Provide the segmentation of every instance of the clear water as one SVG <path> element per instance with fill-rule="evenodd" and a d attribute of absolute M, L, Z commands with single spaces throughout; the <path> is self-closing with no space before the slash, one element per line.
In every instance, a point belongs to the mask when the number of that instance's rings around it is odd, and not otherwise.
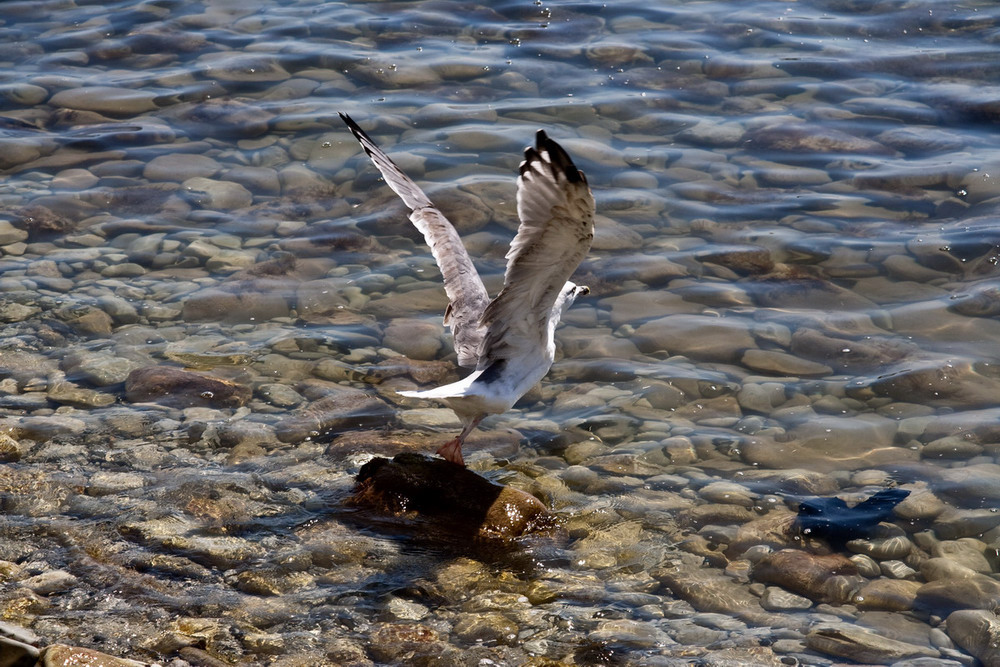
<path fill-rule="evenodd" d="M 0 269 L 2 414 L 20 449 L 3 467 L 2 559 L 20 566 L 12 582 L 59 568 L 76 577 L 69 589 L 41 595 L 15 585 L 1 595 L 3 616 L 43 638 L 146 660 L 167 660 L 178 648 L 161 637 L 182 635 L 222 660 L 281 664 L 345 663 L 343 641 L 379 664 L 413 659 L 371 645 L 400 645 L 399 628 L 435 633 L 430 645 L 473 649 L 475 658 L 517 664 L 534 659 L 676 664 L 717 651 L 772 644 L 789 628 L 723 620 L 676 598 L 651 572 L 688 561 L 692 535 L 722 545 L 741 522 L 684 523 L 684 511 L 734 503 L 705 490 L 713 481 L 740 483 L 756 516 L 815 491 L 856 500 L 889 483 L 937 495 L 945 507 L 898 523 L 910 535 L 947 523 L 948 512 L 990 509 L 998 498 L 965 479 L 996 481 L 997 431 L 1000 156 L 996 144 L 1000 7 L 991 2 L 498 2 L 79 2 L 55 1 L 0 4 L 0 221 Z M 269 438 L 232 450 L 237 421 L 268 433 L 304 405 L 316 362 L 330 358 L 349 370 L 332 382 L 376 393 L 399 417 L 387 430 L 429 451 L 455 428 L 450 414 L 394 396 L 413 379 L 372 382 L 372 368 L 400 353 L 386 337 L 393 325 L 430 327 L 430 359 L 450 359 L 439 317 L 445 304 L 434 260 L 338 117 L 349 113 L 422 185 L 462 232 L 491 290 L 499 288 L 514 215 L 514 175 L 521 151 L 540 126 L 566 147 L 592 183 L 599 214 L 596 244 L 574 279 L 592 288 L 559 329 L 559 357 L 548 378 L 509 414 L 489 419 L 466 455 L 473 469 L 541 496 L 565 522 L 565 541 L 519 544 L 497 555 L 358 520 L 341 504 L 361 463 L 378 450 Z M 159 364 L 192 367 L 255 389 L 247 408 L 179 410 L 126 401 L 120 370 Z M 184 305 L 217 288 L 248 300 L 212 302 L 197 318 Z M 987 520 L 978 538 L 995 575 L 1000 537 Z M 237 273 L 290 255 L 297 263 L 264 279 Z M 51 387 L 64 380 L 101 396 L 57 401 Z M 829 664 L 830 656 L 788 651 L 806 664 Z M 272 384 L 297 390 L 299 399 L 278 400 Z M 479 635 L 464 619 L 485 617 L 493 624 Z M 814 608 L 803 618 L 818 624 L 832 613 Z M 709 557 L 709 572 L 737 574 Z M 846 614 L 864 626 L 856 604 Z"/>

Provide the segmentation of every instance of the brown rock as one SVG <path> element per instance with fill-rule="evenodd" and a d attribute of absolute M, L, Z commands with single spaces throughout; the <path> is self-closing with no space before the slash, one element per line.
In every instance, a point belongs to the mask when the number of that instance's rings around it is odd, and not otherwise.
<path fill-rule="evenodd" d="M 950 638 L 956 643 L 981 661 L 983 665 L 991 666 L 1000 664 L 1000 620 L 996 615 L 985 610 L 960 610 L 949 614 L 947 621 L 947 631 Z"/>
<path fill-rule="evenodd" d="M 918 590 L 922 584 L 914 581 L 887 579 L 875 579 L 863 585 L 852 601 L 859 609 L 869 610 L 906 611 L 912 608 Z"/>
<path fill-rule="evenodd" d="M 982 609 L 991 608 L 1000 598 L 1000 582 L 984 575 L 978 575 L 970 577 L 943 579 L 926 583 L 917 590 L 914 608 L 938 615 L 962 609 Z"/>
<path fill-rule="evenodd" d="M 698 610 L 704 612 L 732 615 L 752 625 L 767 625 L 776 623 L 779 616 L 766 611 L 760 606 L 759 599 L 750 593 L 747 587 L 738 584 L 731 578 L 720 573 L 700 567 L 689 567 L 679 564 L 655 570 L 650 574 L 675 596 L 688 602 Z"/>
<path fill-rule="evenodd" d="M 436 631 L 429 627 L 417 624 L 396 624 L 384 623 L 375 627 L 370 636 L 368 647 L 373 657 L 381 662 L 397 664 L 405 664 L 417 655 L 427 655 L 429 650 L 439 654 L 442 643 Z"/>
<path fill-rule="evenodd" d="M 352 505 L 365 508 L 380 514 L 411 520 L 416 519 L 433 522 L 445 533 L 468 535 L 472 537 L 502 539 L 514 538 L 551 527 L 553 521 L 540 500 L 520 490 L 492 483 L 466 468 L 444 460 L 411 453 L 402 453 L 392 459 L 376 458 L 364 465 L 358 475 L 355 492 L 348 502 Z"/>
<path fill-rule="evenodd" d="M 204 406 L 222 408 L 233 408 L 242 406 L 249 400 L 251 393 L 250 389 L 228 381 L 163 365 L 136 369 L 129 373 L 125 383 L 126 398 L 132 402 L 155 402 L 176 407 Z"/>
<path fill-rule="evenodd" d="M 62 667 L 68 665 L 75 665 L 81 667 L 146 667 L 147 663 L 115 657 L 89 648 L 73 647 L 60 644 L 53 644 L 43 650 L 38 663 L 40 667 Z"/>
<path fill-rule="evenodd" d="M 775 263 L 768 248 L 748 247 L 727 248 L 725 247 L 697 255 L 700 261 L 721 265 L 741 275 L 748 275 L 763 274 L 773 270 Z"/>
<path fill-rule="evenodd" d="M 774 584 L 816 601 L 840 602 L 840 585 L 834 586 L 830 584 L 831 578 L 857 575 L 856 564 L 840 554 L 818 555 L 792 549 L 786 549 L 768 555 L 755 565 L 751 576 L 757 582 Z"/>
<path fill-rule="evenodd" d="M 821 627 L 810 632 L 806 638 L 806 644 L 810 649 L 829 655 L 846 658 L 855 662 L 874 664 L 891 664 L 905 658 L 918 657 L 940 657 L 939 652 L 934 649 L 892 639 L 870 631 L 846 624 Z"/>

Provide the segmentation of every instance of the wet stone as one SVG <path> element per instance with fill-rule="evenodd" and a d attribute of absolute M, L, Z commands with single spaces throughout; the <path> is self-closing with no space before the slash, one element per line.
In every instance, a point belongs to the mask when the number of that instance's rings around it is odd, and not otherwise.
<path fill-rule="evenodd" d="M 900 579 L 876 579 L 865 584 L 858 590 L 851 602 L 860 609 L 892 611 L 906 611 L 912 609 L 916 598 L 916 593 L 922 584 L 919 582 Z"/>
<path fill-rule="evenodd" d="M 243 405 L 250 399 L 250 390 L 233 382 L 167 366 L 156 366 L 136 369 L 129 373 L 125 381 L 125 397 L 132 402 L 156 402 L 176 407 L 206 406 L 235 408 Z"/>
<path fill-rule="evenodd" d="M 473 537 L 509 539 L 550 527 L 549 513 L 536 498 L 514 488 L 491 483 L 465 468 L 440 459 L 431 459 L 422 455 L 403 453 L 392 459 L 377 458 L 366 464 L 358 474 L 356 488 L 350 502 L 355 506 L 369 509 L 377 513 L 400 517 L 420 517 L 437 525 L 442 533 L 455 532 Z"/>
<path fill-rule="evenodd" d="M 761 598 L 761 606 L 768 611 L 788 611 L 809 609 L 813 604 L 812 600 L 795 594 L 778 587 L 771 586 L 766 589 L 764 594 Z"/>
<path fill-rule="evenodd" d="M 985 610 L 960 610 L 952 613 L 948 616 L 946 625 L 948 636 L 957 644 L 974 656 L 984 665 L 1000 664 L 1000 619 L 994 614 Z"/>
<path fill-rule="evenodd" d="M 746 348 L 755 347 L 755 342 L 743 322 L 735 318 L 728 319 L 691 315 L 674 315 L 644 323 L 635 331 L 635 341 L 640 350 L 647 353 L 660 351 L 714 361 L 736 361 Z"/>
<path fill-rule="evenodd" d="M 276 427 L 277 438 L 283 442 L 299 442 L 307 440 L 326 441 L 343 431 L 385 426 L 394 420 L 394 413 L 385 402 L 361 390 L 344 388 L 312 402 L 307 406 L 281 421 Z"/>
<path fill-rule="evenodd" d="M 186 180 L 182 183 L 182 188 L 188 200 L 202 208 L 218 210 L 231 210 L 245 208 L 253 204 L 253 196 L 246 188 L 238 183 L 227 181 L 215 180 L 203 177 L 194 177 Z"/>
<path fill-rule="evenodd" d="M 752 578 L 756 581 L 773 584 L 818 602 L 829 601 L 838 601 L 837 590 L 827 585 L 830 579 L 837 576 L 853 576 L 857 571 L 855 564 L 845 557 L 837 554 L 822 556 L 791 549 L 786 549 L 768 555 L 753 567 Z"/>
<path fill-rule="evenodd" d="M 54 644 L 47 647 L 42 651 L 39 663 L 40 667 L 63 667 L 67 665 L 91 665 L 105 667 L 146 667 L 147 663 L 134 660 L 116 657 L 93 649 L 76 647 L 59 644 Z"/>
<path fill-rule="evenodd" d="M 981 574 L 957 579 L 939 579 L 925 584 L 917 590 L 914 608 L 939 614 L 960 609 L 988 609 L 1000 596 L 1000 583 Z"/>
<path fill-rule="evenodd" d="M 902 659 L 924 656 L 935 658 L 939 656 L 939 652 L 931 648 L 911 644 L 886 637 L 849 624 L 825 625 L 810 632 L 806 638 L 806 645 L 814 651 L 863 663 L 890 664 Z"/>
<path fill-rule="evenodd" d="M 162 181 L 183 182 L 196 177 L 209 178 L 217 174 L 221 170 L 221 165 L 211 157 L 188 153 L 176 153 L 157 156 L 144 166 L 143 175 L 146 179 L 153 181 Z"/>
<path fill-rule="evenodd" d="M 49 102 L 52 106 L 87 111 L 93 111 L 111 116 L 128 117 L 156 109 L 155 94 L 149 91 L 101 86 L 88 86 L 61 91 L 52 96 Z"/>

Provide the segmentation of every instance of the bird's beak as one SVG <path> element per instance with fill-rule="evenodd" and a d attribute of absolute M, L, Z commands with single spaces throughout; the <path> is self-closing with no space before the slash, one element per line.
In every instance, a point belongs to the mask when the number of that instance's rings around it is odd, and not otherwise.
<path fill-rule="evenodd" d="M 578 289 L 578 295 L 589 295 L 591 290 L 588 286 L 579 286 Z"/>

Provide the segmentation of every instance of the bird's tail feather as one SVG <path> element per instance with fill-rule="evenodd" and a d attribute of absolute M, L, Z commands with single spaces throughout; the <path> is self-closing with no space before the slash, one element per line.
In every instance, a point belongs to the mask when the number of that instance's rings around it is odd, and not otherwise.
<path fill-rule="evenodd" d="M 425 390 L 411 391 L 402 391 L 398 392 L 400 395 L 408 397 L 432 399 L 440 399 L 467 396 L 470 385 L 481 372 L 476 372 L 460 381 Z"/>

